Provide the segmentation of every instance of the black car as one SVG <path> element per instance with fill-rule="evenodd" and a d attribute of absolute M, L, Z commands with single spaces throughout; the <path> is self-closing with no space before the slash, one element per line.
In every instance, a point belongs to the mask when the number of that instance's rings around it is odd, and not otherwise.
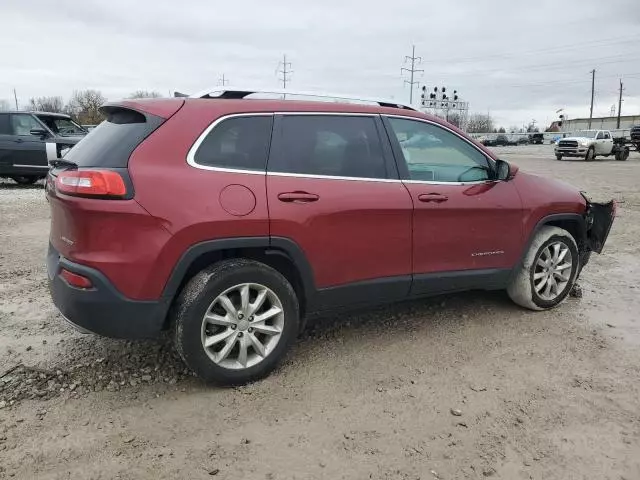
<path fill-rule="evenodd" d="M 534 133 L 529 135 L 529 142 L 532 144 L 540 144 L 540 145 L 544 144 L 544 135 L 541 133 Z"/>
<path fill-rule="evenodd" d="M 0 177 L 8 177 L 20 184 L 31 184 L 46 176 L 50 161 L 62 157 L 67 150 L 77 143 L 87 134 L 87 130 L 76 123 L 67 115 L 57 113 L 37 112 L 0 112 Z"/>
<path fill-rule="evenodd" d="M 509 140 L 507 136 L 502 134 L 497 136 L 495 139 L 487 139 L 482 142 L 484 146 L 514 146 L 519 144 L 514 141 Z"/>

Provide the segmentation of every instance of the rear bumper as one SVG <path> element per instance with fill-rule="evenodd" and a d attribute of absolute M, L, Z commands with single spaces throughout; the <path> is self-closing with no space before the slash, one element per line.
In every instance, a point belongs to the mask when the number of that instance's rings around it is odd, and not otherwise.
<path fill-rule="evenodd" d="M 108 337 L 129 339 L 156 338 L 164 327 L 169 304 L 167 300 L 151 301 L 142 301 L 132 300 L 122 295 L 100 271 L 72 262 L 60 255 L 50 243 L 47 258 L 47 267 L 50 292 L 54 303 L 66 320 L 82 331 L 93 333 Z M 69 285 L 59 274 L 61 267 L 90 279 L 93 287 L 89 289 L 81 289 Z"/>

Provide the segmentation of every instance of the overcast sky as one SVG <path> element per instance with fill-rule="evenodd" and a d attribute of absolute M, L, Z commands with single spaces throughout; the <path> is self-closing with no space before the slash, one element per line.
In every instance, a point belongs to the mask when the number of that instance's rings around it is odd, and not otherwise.
<path fill-rule="evenodd" d="M 326 0 L 315 2 L 296 0 L 239 0 L 234 2 L 209 0 L 0 0 L 0 99 L 12 100 L 14 86 L 23 105 L 33 96 L 58 95 L 67 99 L 74 89 L 97 88 L 112 101 L 139 89 L 156 90 L 167 96 L 173 89 L 189 93 L 217 84 L 223 73 L 236 85 L 277 87 L 276 67 L 284 52 L 292 63 L 291 88 L 391 97 L 408 101 L 409 91 L 399 71 L 413 44 L 424 61 L 417 67 L 425 70 L 415 78 L 431 90 L 436 85 L 458 90 L 473 112 L 490 112 L 501 126 L 521 125 L 535 118 L 543 127 L 556 118 L 555 111 L 563 107 L 570 117 L 588 116 L 592 68 L 596 69 L 595 115 L 608 115 L 616 100 L 620 76 L 625 84 L 623 114 L 640 114 L 640 0 L 539 0 L 535 1 L 477 0 Z"/>

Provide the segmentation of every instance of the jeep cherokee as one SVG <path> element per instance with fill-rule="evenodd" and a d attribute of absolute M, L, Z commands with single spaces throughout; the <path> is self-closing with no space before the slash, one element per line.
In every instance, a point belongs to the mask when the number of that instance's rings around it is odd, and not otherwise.
<path fill-rule="evenodd" d="M 615 203 L 593 204 L 577 190 L 561 182 L 519 171 L 448 123 L 393 102 L 377 101 L 373 104 L 308 101 L 272 100 L 246 98 L 255 91 L 226 89 L 215 96 L 207 92 L 188 98 L 122 101 L 102 107 L 107 119 L 52 167 L 45 185 L 51 208 L 51 232 L 47 263 L 52 299 L 65 318 L 82 330 L 117 338 L 155 337 L 166 328 L 172 330 L 177 349 L 188 366 L 204 380 L 229 384 L 248 382 L 268 374 L 284 356 L 310 314 L 345 307 L 364 306 L 471 289 L 505 289 L 517 304 L 536 311 L 555 307 L 567 296 L 592 251 L 601 252 L 615 215 Z"/>

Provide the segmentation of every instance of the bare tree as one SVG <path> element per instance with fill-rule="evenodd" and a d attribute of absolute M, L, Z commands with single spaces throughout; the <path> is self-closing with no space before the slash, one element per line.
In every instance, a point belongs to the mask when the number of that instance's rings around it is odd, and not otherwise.
<path fill-rule="evenodd" d="M 156 91 L 139 90 L 137 90 L 127 97 L 130 99 L 151 98 L 159 98 L 163 96 L 158 92 Z"/>
<path fill-rule="evenodd" d="M 486 114 L 471 114 L 467 123 L 467 131 L 470 133 L 488 133 L 494 131 L 494 125 L 493 120 L 491 116 Z"/>
<path fill-rule="evenodd" d="M 104 96 L 97 90 L 87 89 L 89 90 L 74 91 L 71 99 L 65 109 L 72 117 L 82 124 L 98 124 L 105 118 L 98 108 L 107 101 Z"/>
<path fill-rule="evenodd" d="M 519 127 L 514 125 L 509 127 L 508 131 L 513 134 L 514 133 L 518 133 L 519 131 Z"/>
<path fill-rule="evenodd" d="M 0 99 L 0 111 L 6 111 L 10 110 L 10 104 L 7 100 L 3 99 Z"/>
<path fill-rule="evenodd" d="M 500 127 L 498 130 L 498 133 L 504 133 L 502 134 L 506 133 L 506 131 L 504 127 Z"/>
<path fill-rule="evenodd" d="M 50 97 L 43 97 L 31 98 L 29 104 L 29 108 L 34 111 L 43 111 L 50 112 L 59 113 L 64 111 L 64 103 L 62 97 L 56 96 L 52 96 Z"/>
<path fill-rule="evenodd" d="M 452 112 L 454 113 L 449 113 L 447 117 L 447 121 L 451 124 L 459 128 L 461 128 L 462 124 L 462 118 L 460 114 L 456 112 Z"/>

